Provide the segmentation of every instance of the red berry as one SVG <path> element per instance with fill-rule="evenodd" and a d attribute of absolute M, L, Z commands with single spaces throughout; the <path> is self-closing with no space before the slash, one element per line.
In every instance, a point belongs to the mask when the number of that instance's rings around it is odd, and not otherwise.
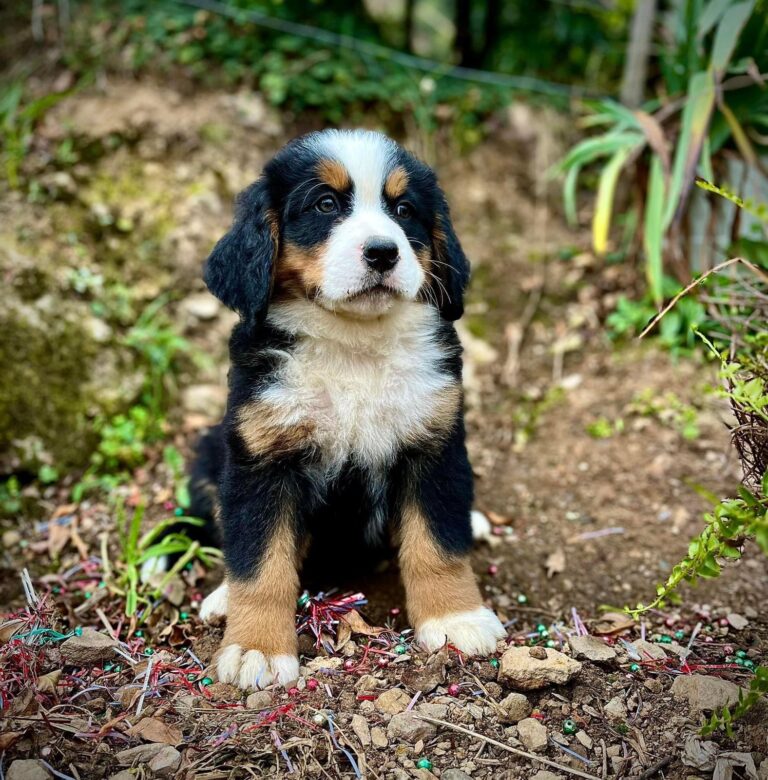
<path fill-rule="evenodd" d="M 459 695 L 460 689 L 460 685 L 453 683 L 448 686 L 448 694 L 455 697 Z"/>
<path fill-rule="evenodd" d="M 488 567 L 488 572 L 491 576 L 495 576 L 498 572 L 498 566 L 495 564 L 490 564 Z"/>
<path fill-rule="evenodd" d="M 354 669 L 356 665 L 354 660 L 352 659 L 346 659 L 343 664 L 343 668 L 347 671 L 350 671 Z"/>
<path fill-rule="evenodd" d="M 317 689 L 319 685 L 318 681 L 314 679 L 311 679 L 307 680 L 306 686 L 308 690 L 313 691 L 317 690 Z"/>
<path fill-rule="evenodd" d="M 377 660 L 377 666 L 380 668 L 385 668 L 387 667 L 389 662 L 386 658 L 382 657 Z"/>
<path fill-rule="evenodd" d="M 288 691 L 288 695 L 292 697 L 293 697 L 297 696 L 300 692 L 298 688 L 296 687 L 291 687 Z"/>
<path fill-rule="evenodd" d="M 390 614 L 393 616 L 397 616 L 400 614 L 400 610 L 401 611 L 399 607 L 395 607 L 391 609 L 390 610 Z"/>

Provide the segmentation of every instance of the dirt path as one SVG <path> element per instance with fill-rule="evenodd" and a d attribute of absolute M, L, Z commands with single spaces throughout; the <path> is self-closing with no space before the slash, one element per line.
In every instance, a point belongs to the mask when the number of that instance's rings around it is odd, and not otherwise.
<path fill-rule="evenodd" d="M 466 321 L 469 444 L 477 477 L 477 503 L 503 530 L 473 556 L 488 601 L 507 620 L 513 641 L 566 649 L 576 613 L 616 654 L 604 664 L 586 662 L 573 683 L 529 692 L 523 725 L 517 725 L 493 659 L 466 660 L 448 651 L 431 660 L 409 647 L 400 589 L 391 570 L 358 584 L 370 601 L 364 616 L 393 630 L 372 641 L 357 633 L 329 660 L 304 639 L 304 678 L 293 692 L 274 691 L 244 702 L 236 690 L 209 681 L 192 660 L 209 661 L 219 635 L 193 618 L 198 595 L 209 583 L 188 572 L 177 605 L 161 604 L 147 627 L 122 625 L 125 659 L 119 669 L 100 660 L 72 665 L 55 644 L 41 646 L 33 667 L 34 697 L 16 659 L 0 673 L 5 697 L 0 722 L 4 766 L 17 757 L 41 757 L 65 776 L 129 778 L 120 770 L 141 763 L 148 776 L 198 778 L 281 776 L 355 777 L 354 766 L 370 778 L 529 778 L 546 768 L 460 733 L 401 714 L 406 707 L 598 777 L 636 777 L 663 760 L 665 777 L 708 776 L 719 748 L 766 754 L 764 707 L 738 725 L 732 740 L 722 735 L 698 769 L 681 763 L 686 735 L 695 734 L 699 716 L 694 705 L 670 694 L 681 665 L 672 652 L 662 663 L 636 658 L 618 641 L 622 616 L 600 618 L 600 609 L 647 601 L 698 530 L 706 504 L 694 487 L 728 496 L 739 482 L 721 403 L 701 390 L 714 379 L 711 368 L 690 357 L 677 360 L 649 345 L 614 348 L 599 323 L 631 272 L 619 267 L 604 269 L 583 253 L 570 260 L 557 260 L 559 248 L 581 242 L 554 217 L 540 172 L 551 162 L 556 142 L 519 123 L 519 117 L 467 157 L 438 160 L 456 220 L 476 270 Z M 183 449 L 221 406 L 229 315 L 219 309 L 200 312 L 199 259 L 227 222 L 230 197 L 256 169 L 284 132 L 268 112 L 252 125 L 263 105 L 228 96 L 184 97 L 146 83 L 122 114 L 120 90 L 79 98 L 61 109 L 75 124 L 81 115 L 109 117 L 108 128 L 81 128 L 82 133 L 129 134 L 132 142 L 100 157 L 96 174 L 82 173 L 88 189 L 95 178 L 139 171 L 139 182 L 152 181 L 152 193 L 130 189 L 138 225 L 150 209 L 168 209 L 176 224 L 164 237 L 172 261 L 160 271 L 183 297 L 173 310 L 177 324 L 214 360 L 187 377 L 175 440 Z M 692 649 L 701 674 L 747 683 L 749 671 L 724 659 L 740 648 L 755 662 L 767 651 L 768 563 L 750 548 L 743 561 L 714 582 L 685 593 L 685 606 L 650 615 L 644 626 L 627 625 L 621 636 L 628 641 L 665 634 L 686 645 L 697 622 L 703 627 Z M 47 536 L 24 517 L 19 525 L 28 543 L 6 545 L 2 579 L 15 582 L 22 567 L 60 572 L 80 559 L 75 546 L 65 546 L 57 569 L 49 563 Z M 46 616 L 65 634 L 80 625 L 105 628 L 84 590 L 99 587 L 98 568 L 50 595 L 59 617 Z M 79 511 L 81 539 L 90 554 L 98 553 L 98 533 L 114 529 L 107 507 L 88 501 Z M 138 472 L 135 490 L 152 495 L 157 515 L 168 498 L 165 471 Z M 49 241 L 59 207 L 34 210 Z M 122 604 L 108 596 L 98 607 L 115 628 Z M 39 687 L 40 674 L 64 670 L 52 689 Z M 48 513 L 65 503 L 65 492 L 44 497 Z M 126 268 L 138 284 L 152 271 L 137 264 Z M 7 609 L 20 609 L 20 590 L 8 588 Z M 736 612 L 747 625 L 737 632 L 725 617 Z M 146 646 L 152 648 L 156 673 L 147 672 Z M 4 206 L 22 222 L 30 220 L 13 203 Z M 119 753 L 143 744 L 143 755 Z M 224 120 L 228 134 L 214 132 Z"/>

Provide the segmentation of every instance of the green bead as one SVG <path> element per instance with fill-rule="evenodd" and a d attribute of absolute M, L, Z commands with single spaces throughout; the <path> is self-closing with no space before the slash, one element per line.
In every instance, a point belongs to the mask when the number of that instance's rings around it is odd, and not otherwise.
<path fill-rule="evenodd" d="M 111 671 L 114 667 L 114 665 L 113 664 L 108 662 L 109 663 L 105 663 L 103 667 L 103 671 L 107 672 Z"/>
<path fill-rule="evenodd" d="M 547 627 L 543 624 L 538 624 L 536 628 L 536 631 L 541 634 L 542 633 L 548 633 L 548 631 Z"/>
<path fill-rule="evenodd" d="M 555 640 L 551 639 L 547 640 L 546 645 L 549 648 L 554 648 L 557 644 Z"/>
<path fill-rule="evenodd" d="M 114 671 L 118 673 L 122 671 L 122 667 L 120 664 L 116 664 L 114 668 Z"/>
<path fill-rule="evenodd" d="M 399 644 L 395 646 L 394 650 L 396 654 L 405 654 L 407 651 L 407 647 L 403 644 Z"/>
<path fill-rule="evenodd" d="M 575 734 L 578 729 L 577 725 L 572 719 L 568 719 L 563 722 L 562 728 L 563 733 L 568 735 Z"/>
<path fill-rule="evenodd" d="M 675 638 L 679 640 L 683 639 L 685 635 L 685 631 L 679 630 L 675 632 Z"/>
<path fill-rule="evenodd" d="M 746 658 L 747 656 L 747 652 L 743 650 L 737 650 L 735 654 L 736 654 L 737 657 L 742 658 Z"/>
<path fill-rule="evenodd" d="M 743 663 L 744 667 L 745 667 L 751 670 L 755 668 L 755 662 L 750 659 L 746 659 Z"/>
<path fill-rule="evenodd" d="M 144 651 L 144 655 L 149 656 L 153 654 L 154 652 L 152 648 L 146 648 Z"/>
<path fill-rule="evenodd" d="M 666 635 L 662 635 L 660 639 L 660 643 L 668 644 L 672 643 L 672 639 L 670 636 Z"/>
<path fill-rule="evenodd" d="M 423 758 L 418 760 L 416 764 L 417 768 L 429 770 L 432 769 L 433 765 L 431 761 L 427 758 Z"/>
<path fill-rule="evenodd" d="M 85 599 L 87 600 L 91 598 L 92 597 L 92 593 L 90 591 L 86 591 L 84 594 Z"/>
<path fill-rule="evenodd" d="M 186 679 L 191 682 L 194 682 L 197 678 L 197 674 L 195 673 L 189 673 L 186 675 Z"/>
<path fill-rule="evenodd" d="M 309 593 L 305 591 L 298 599 L 298 607 L 302 608 L 307 605 L 310 600 Z"/>
<path fill-rule="evenodd" d="M 528 600 L 526 595 L 522 594 L 518 594 L 517 599 L 518 603 L 523 604 L 527 603 Z"/>
<path fill-rule="evenodd" d="M 74 630 L 75 637 L 76 636 L 82 636 L 83 631 L 82 627 L 76 627 Z"/>
<path fill-rule="evenodd" d="M 143 630 L 138 630 L 135 632 L 135 636 L 140 638 L 143 637 Z"/>
<path fill-rule="evenodd" d="M 54 594 L 58 594 L 61 592 L 61 588 L 59 586 L 55 586 L 51 589 Z"/>
<path fill-rule="evenodd" d="M 189 613 L 185 612 L 181 612 L 180 615 L 180 619 L 183 620 L 187 620 L 189 617 Z"/>
<path fill-rule="evenodd" d="M 201 681 L 202 685 L 207 686 L 211 685 L 213 682 L 212 678 L 208 677 L 204 677 Z"/>
<path fill-rule="evenodd" d="M 183 508 L 179 507 L 178 507 L 174 509 L 174 515 L 177 516 L 183 516 L 184 512 Z"/>
<path fill-rule="evenodd" d="M 641 668 L 639 664 L 637 663 L 632 663 L 630 666 L 630 671 L 633 672 L 638 672 Z"/>
<path fill-rule="evenodd" d="M 490 665 L 494 668 L 499 668 L 500 664 L 499 660 L 495 658 L 491 659 L 490 660 Z"/>

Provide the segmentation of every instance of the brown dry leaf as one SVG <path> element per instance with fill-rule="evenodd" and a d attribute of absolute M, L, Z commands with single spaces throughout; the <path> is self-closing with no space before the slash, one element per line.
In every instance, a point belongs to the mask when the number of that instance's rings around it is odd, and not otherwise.
<path fill-rule="evenodd" d="M 489 510 L 484 512 L 484 513 L 492 525 L 497 526 L 504 526 L 511 525 L 512 519 L 501 515 L 495 512 Z"/>
<path fill-rule="evenodd" d="M 592 633 L 600 635 L 606 635 L 617 634 L 634 626 L 636 622 L 627 615 L 623 613 L 607 612 L 601 616 L 601 619 L 592 626 Z"/>
<path fill-rule="evenodd" d="M 71 526 L 67 525 L 62 525 L 55 521 L 51 521 L 48 529 L 47 548 L 49 556 L 52 560 L 56 560 L 61 552 L 70 540 L 71 536 Z"/>
<path fill-rule="evenodd" d="M 23 736 L 23 732 L 7 731 L 9 732 L 0 733 L 0 752 L 4 751 L 11 747 L 17 740 Z"/>
<path fill-rule="evenodd" d="M 341 617 L 342 621 L 348 624 L 353 634 L 362 634 L 368 636 L 377 636 L 386 629 L 379 627 L 374 627 L 368 624 L 356 610 L 352 610 Z"/>
<path fill-rule="evenodd" d="M 55 693 L 58 681 L 62 674 L 62 670 L 56 670 L 40 676 L 37 680 L 36 687 L 39 692 L 48 693 Z"/>
<path fill-rule="evenodd" d="M 24 622 L 20 619 L 12 619 L 0 625 L 0 643 L 4 643 L 9 641 L 13 635 L 20 632 Z"/>
<path fill-rule="evenodd" d="M 566 561 L 565 554 L 562 548 L 559 548 L 548 555 L 545 564 L 547 572 L 547 577 L 550 578 L 557 574 L 562 573 L 565 569 Z"/>
<path fill-rule="evenodd" d="M 349 624 L 343 621 L 339 625 L 336 640 L 334 645 L 335 651 L 339 651 L 350 641 L 352 634 L 352 630 Z"/>
<path fill-rule="evenodd" d="M 178 727 L 168 724 L 159 718 L 147 717 L 141 720 L 132 727 L 128 732 L 132 736 L 139 738 L 145 741 L 175 746 L 183 740 L 183 733 Z"/>

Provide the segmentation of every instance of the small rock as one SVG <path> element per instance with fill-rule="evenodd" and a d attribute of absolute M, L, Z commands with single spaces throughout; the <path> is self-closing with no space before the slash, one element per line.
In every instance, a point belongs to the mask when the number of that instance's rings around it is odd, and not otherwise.
<path fill-rule="evenodd" d="M 96 664 L 102 661 L 111 659 L 115 657 L 114 648 L 118 646 L 116 640 L 89 627 L 84 627 L 80 636 L 73 636 L 63 642 L 60 647 L 61 655 L 68 664 L 76 666 L 86 666 Z"/>
<path fill-rule="evenodd" d="M 466 773 L 460 769 L 456 768 L 450 768 L 443 771 L 441 776 L 442 780 L 472 780 L 471 776 Z"/>
<path fill-rule="evenodd" d="M 585 636 L 574 636 L 569 638 L 569 644 L 576 658 L 583 658 L 595 662 L 604 662 L 612 660 L 617 657 L 614 649 L 608 645 L 602 640 L 593 636 L 587 635 Z"/>
<path fill-rule="evenodd" d="M 607 747 L 606 753 L 608 757 L 617 757 L 621 755 L 621 745 L 611 745 Z"/>
<path fill-rule="evenodd" d="M 196 319 L 203 321 L 211 320 L 216 317 L 220 310 L 221 306 L 217 299 L 209 293 L 204 292 L 187 296 L 181 304 L 181 309 Z"/>
<path fill-rule="evenodd" d="M 367 692 L 376 690 L 381 686 L 382 681 L 374 676 L 369 674 L 365 674 L 360 676 L 360 677 L 355 684 L 355 690 L 358 692 Z"/>
<path fill-rule="evenodd" d="M 410 743 L 414 743 L 420 740 L 426 740 L 435 736 L 437 732 L 436 727 L 432 724 L 417 718 L 412 712 L 400 712 L 392 716 L 387 727 L 387 736 L 391 739 L 400 739 Z"/>
<path fill-rule="evenodd" d="M 646 689 L 655 694 L 660 694 L 663 690 L 663 683 L 657 678 L 650 678 L 645 680 L 643 684 Z"/>
<path fill-rule="evenodd" d="M 265 709 L 271 707 L 273 703 L 271 694 L 267 691 L 257 691 L 247 696 L 246 701 L 246 707 L 249 709 Z"/>
<path fill-rule="evenodd" d="M 575 733 L 575 737 L 587 750 L 591 750 L 593 746 L 593 740 L 585 731 L 581 730 Z"/>
<path fill-rule="evenodd" d="M 547 770 L 538 770 L 535 774 L 531 776 L 531 780 L 562 780 L 562 776 L 554 773 Z"/>
<path fill-rule="evenodd" d="M 149 762 L 148 766 L 155 776 L 162 778 L 172 777 L 179 766 L 181 761 L 181 753 L 175 748 L 169 745 L 165 745 Z"/>
<path fill-rule="evenodd" d="M 528 717 L 532 711 L 532 707 L 525 695 L 518 693 L 511 693 L 499 702 L 500 711 L 499 714 L 499 719 L 502 723 L 509 724 L 515 723 Z"/>
<path fill-rule="evenodd" d="M 444 720 L 448 714 L 448 707 L 447 705 L 434 702 L 426 702 L 420 704 L 415 707 L 415 710 L 419 713 L 427 716 L 433 718 Z"/>
<path fill-rule="evenodd" d="M 446 674 L 445 669 L 449 659 L 447 650 L 441 650 L 433 655 L 422 668 L 418 668 L 414 667 L 406 669 L 403 675 L 403 682 L 410 688 L 421 691 L 423 693 L 430 693 L 439 685 L 445 681 Z"/>
<path fill-rule="evenodd" d="M 543 647 L 536 646 L 530 648 L 528 652 L 531 657 L 538 660 L 546 660 L 547 656 L 547 650 Z"/>
<path fill-rule="evenodd" d="M 502 656 L 499 674 L 499 681 L 508 683 L 523 690 L 532 690 L 544 687 L 551 684 L 565 684 L 581 670 L 581 663 L 556 650 L 548 649 L 544 651 L 546 655 L 545 659 L 535 658 L 530 655 L 529 648 L 521 647 L 509 647 Z"/>
<path fill-rule="evenodd" d="M 343 659 L 340 657 L 330 657 L 318 656 L 307 662 L 307 668 L 311 671 L 319 671 L 325 669 L 339 669 L 343 663 Z"/>
<path fill-rule="evenodd" d="M 128 770 L 122 770 L 111 776 L 107 780 L 136 780 L 136 775 Z"/>
<path fill-rule="evenodd" d="M 622 721 L 626 720 L 628 713 L 623 697 L 619 696 L 616 696 L 609 701 L 604 707 L 604 711 L 606 715 L 613 720 L 618 721 Z"/>
<path fill-rule="evenodd" d="M 682 755 L 682 762 L 687 766 L 704 771 L 713 770 L 718 753 L 718 747 L 716 743 L 712 741 L 705 741 L 697 734 L 692 734 L 686 738 Z"/>
<path fill-rule="evenodd" d="M 518 734 L 519 738 L 528 750 L 535 752 L 543 751 L 547 745 L 547 729 L 540 721 L 534 718 L 526 718 L 517 723 Z"/>
<path fill-rule="evenodd" d="M 386 748 L 389 743 L 384 729 L 380 727 L 375 727 L 371 729 L 371 739 L 373 746 L 379 749 Z"/>
<path fill-rule="evenodd" d="M 15 530 L 7 530 L 2 535 L 2 543 L 3 547 L 8 548 L 14 547 L 18 545 L 22 538 L 21 534 Z"/>
<path fill-rule="evenodd" d="M 35 759 L 17 759 L 11 763 L 5 775 L 6 780 L 50 780 L 51 775 L 47 768 L 39 761 Z"/>
<path fill-rule="evenodd" d="M 120 765 L 129 766 L 137 763 L 142 764 L 148 763 L 169 746 L 155 743 L 150 743 L 123 750 L 115 754 L 115 758 Z"/>
<path fill-rule="evenodd" d="M 354 714 L 351 721 L 352 728 L 356 736 L 357 736 L 363 747 L 369 746 L 372 742 L 370 729 L 366 720 L 362 715 Z"/>
<path fill-rule="evenodd" d="M 411 698 L 405 691 L 399 688 L 392 688 L 379 695 L 375 702 L 376 709 L 383 713 L 392 715 L 404 712 L 410 702 Z"/>
<path fill-rule="evenodd" d="M 691 708 L 695 712 L 711 711 L 736 704 L 739 696 L 739 686 L 724 679 L 697 674 L 690 675 L 680 675 L 675 678 L 671 688 L 672 696 L 678 700 L 687 700 Z"/>
<path fill-rule="evenodd" d="M 758 770 L 758 774 L 759 780 L 768 780 L 768 757 L 760 763 Z"/>
<path fill-rule="evenodd" d="M 667 658 L 667 654 L 662 646 L 640 639 L 631 643 L 636 649 L 640 656 L 640 660 L 646 660 L 650 659 L 655 660 L 663 660 Z"/>
<path fill-rule="evenodd" d="M 739 631 L 744 630 L 748 625 L 748 620 L 743 616 L 737 613 L 729 613 L 726 618 L 730 626 Z"/>
<path fill-rule="evenodd" d="M 226 387 L 215 384 L 199 384 L 187 387 L 182 394 L 182 406 L 188 412 L 200 414 L 210 418 L 219 417 L 226 404 L 227 391 Z"/>

